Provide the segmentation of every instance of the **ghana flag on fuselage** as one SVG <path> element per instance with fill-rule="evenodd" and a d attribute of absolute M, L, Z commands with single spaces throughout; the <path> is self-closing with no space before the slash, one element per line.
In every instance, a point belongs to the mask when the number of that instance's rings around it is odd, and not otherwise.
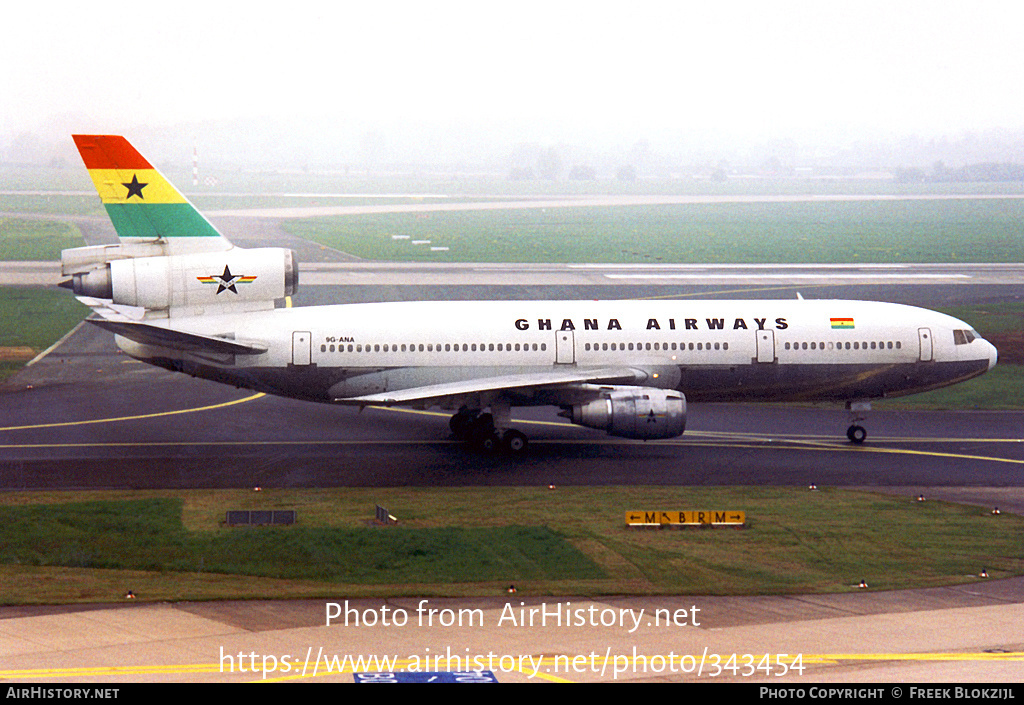
<path fill-rule="evenodd" d="M 208 220 L 197 211 L 193 205 L 122 136 L 110 135 L 72 135 L 104 206 L 120 238 L 132 240 L 150 240 L 172 238 L 213 238 L 225 248 L 231 246 Z"/>

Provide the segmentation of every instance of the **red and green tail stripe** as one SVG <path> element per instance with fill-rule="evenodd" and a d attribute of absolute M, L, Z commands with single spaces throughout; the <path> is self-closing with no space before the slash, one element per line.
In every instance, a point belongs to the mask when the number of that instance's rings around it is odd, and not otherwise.
<path fill-rule="evenodd" d="M 104 206 L 120 238 L 151 240 L 161 238 L 223 238 L 220 234 L 170 182 L 143 157 L 124 137 L 112 135 L 74 135 L 73 138 Z"/>

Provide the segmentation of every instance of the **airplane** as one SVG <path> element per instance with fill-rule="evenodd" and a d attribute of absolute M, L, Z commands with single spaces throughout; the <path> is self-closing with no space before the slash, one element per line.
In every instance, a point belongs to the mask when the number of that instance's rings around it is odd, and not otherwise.
<path fill-rule="evenodd" d="M 785 300 L 415 301 L 288 307 L 278 305 L 297 290 L 300 269 L 293 251 L 280 248 L 247 249 L 234 246 L 121 135 L 74 135 L 76 145 L 118 235 L 118 243 L 65 250 L 62 254 L 63 285 L 93 309 L 88 321 L 114 334 L 117 346 L 133 358 L 165 369 L 275 395 L 338 405 L 432 407 L 451 411 L 451 433 L 483 450 L 523 453 L 529 439 L 511 425 L 510 410 L 517 406 L 556 406 L 570 422 L 630 439 L 666 439 L 684 434 L 688 402 L 844 402 L 851 415 L 847 436 L 851 443 L 862 444 L 868 434 L 860 423 L 872 400 L 945 387 L 980 375 L 995 366 L 998 351 L 967 324 L 943 313 L 894 303 L 845 300 Z"/>

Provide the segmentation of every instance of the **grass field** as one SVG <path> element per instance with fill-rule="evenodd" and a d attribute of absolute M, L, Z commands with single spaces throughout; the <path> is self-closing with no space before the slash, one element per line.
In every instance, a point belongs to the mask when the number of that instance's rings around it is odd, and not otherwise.
<path fill-rule="evenodd" d="M 983 567 L 995 578 L 1024 573 L 1024 517 L 992 516 L 981 508 L 848 491 L 749 488 L 514 488 L 358 489 L 88 493 L 7 493 L 0 496 L 0 578 L 4 603 L 116 600 L 131 588 L 142 600 L 351 595 L 498 595 L 511 582 L 523 594 L 761 594 L 852 591 L 862 578 L 879 590 L 972 582 Z M 744 509 L 748 515 L 748 529 L 637 530 L 624 528 L 624 512 L 637 509 Z M 228 509 L 290 508 L 298 511 L 299 524 L 293 527 L 230 528 L 219 525 Z M 401 520 L 398 527 L 376 527 L 369 522 L 378 502 Z"/>
<path fill-rule="evenodd" d="M 88 309 L 63 290 L 0 287 L 0 381 L 22 368 L 26 362 L 59 339 L 81 321 L 88 314 Z"/>
<path fill-rule="evenodd" d="M 83 246 L 85 243 L 77 227 L 70 223 L 58 221 L 27 219 L 8 217 L 0 217 L 0 260 L 33 261 L 59 260 L 63 249 Z"/>
<path fill-rule="evenodd" d="M 978 201 L 884 201 L 812 203 L 740 203 L 543 209 L 360 215 L 284 220 L 284 227 L 296 235 L 366 259 L 411 261 L 674 263 L 1024 262 L 1024 200 L 982 200 Z M 431 245 L 448 247 L 449 251 L 437 252 L 410 244 L 415 240 L 429 240 Z"/>

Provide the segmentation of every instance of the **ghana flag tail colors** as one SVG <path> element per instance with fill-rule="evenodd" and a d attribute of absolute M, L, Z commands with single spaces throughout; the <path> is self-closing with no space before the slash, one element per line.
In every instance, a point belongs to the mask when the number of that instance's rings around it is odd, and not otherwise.
<path fill-rule="evenodd" d="M 165 240 L 169 238 L 193 238 L 197 250 L 226 249 L 232 246 L 196 208 L 122 136 L 110 135 L 74 135 L 73 139 L 119 237 L 123 240 Z"/>
<path fill-rule="evenodd" d="M 854 318 L 831 318 L 831 329 L 854 329 Z"/>

